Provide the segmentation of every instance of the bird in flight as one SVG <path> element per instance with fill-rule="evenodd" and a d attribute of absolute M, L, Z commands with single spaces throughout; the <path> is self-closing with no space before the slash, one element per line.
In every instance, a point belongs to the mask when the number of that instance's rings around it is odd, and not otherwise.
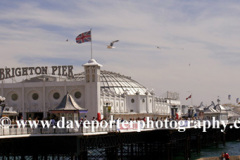
<path fill-rule="evenodd" d="M 66 39 L 66 42 L 68 42 L 68 39 Z"/>
<path fill-rule="evenodd" d="M 158 46 L 156 46 L 157 49 L 162 49 Z"/>
<path fill-rule="evenodd" d="M 111 44 L 106 47 L 109 49 L 116 48 L 114 47 L 113 46 L 114 43 L 119 41 L 120 40 L 117 40 L 113 41 L 110 43 Z"/>

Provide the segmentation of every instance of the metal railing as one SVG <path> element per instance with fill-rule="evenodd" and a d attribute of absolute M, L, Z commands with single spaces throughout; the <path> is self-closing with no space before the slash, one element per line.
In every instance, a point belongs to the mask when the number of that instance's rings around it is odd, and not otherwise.
<path fill-rule="evenodd" d="M 86 128 L 82 126 L 78 127 L 70 128 L 54 128 L 56 127 L 44 128 L 40 127 L 36 128 L 24 127 L 26 128 L 18 128 L 18 126 L 16 125 L 11 125 L 11 126 L 0 128 L 0 136 L 19 135 L 26 135 L 31 134 L 29 135 L 46 134 L 64 134 L 89 133 L 109 132 L 116 132 L 117 130 L 116 124 L 115 126 L 114 124 L 111 128 L 109 127 L 103 128 L 101 127 L 95 128 L 95 126 L 92 127 L 91 125 L 87 126 Z"/>
<path fill-rule="evenodd" d="M 122 125 L 120 125 L 120 129 L 119 127 L 118 129 L 116 124 L 114 124 L 110 127 L 111 126 L 105 127 L 96 127 L 96 125 L 92 126 L 93 125 L 88 125 L 87 127 L 79 126 L 81 127 L 69 128 L 55 128 L 51 126 L 50 128 L 43 128 L 39 126 L 38 128 L 29 128 L 31 127 L 20 128 L 16 125 L 12 125 L 7 127 L 0 128 L 0 136 L 19 135 L 28 135 L 50 134 L 64 134 L 89 133 L 93 133 L 108 132 L 106 133 L 112 132 L 127 131 L 137 132 L 138 130 L 138 126 L 136 125 L 139 125 L 136 121 L 136 123 L 133 123 L 133 127 L 130 126 L 132 125 L 129 125 L 125 128 L 122 127 Z M 142 123 L 141 125 L 141 131 L 147 129 L 149 129 L 146 124 L 146 122 L 144 128 Z M 170 125 L 168 123 L 168 126 L 162 126 L 161 129 L 165 129 L 169 128 Z M 150 129 L 157 129 L 154 125 L 154 127 Z"/>
<path fill-rule="evenodd" d="M 43 134 L 47 135 L 52 134 L 75 134 L 94 133 L 99 133 L 104 132 L 104 133 L 124 131 L 138 132 L 139 131 L 139 127 L 141 128 L 141 131 L 152 129 L 152 130 L 167 129 L 178 129 L 179 126 L 175 126 L 169 123 L 163 123 L 163 126 L 162 126 L 158 128 L 154 125 L 148 125 L 151 127 L 147 128 L 147 123 L 145 123 L 145 125 L 141 123 L 135 122 L 132 126 L 130 125 L 125 128 L 124 129 L 121 122 L 119 129 L 116 124 L 114 124 L 110 127 L 111 126 L 105 127 L 97 127 L 95 124 L 91 125 L 92 124 L 85 126 L 84 128 L 82 124 L 80 127 L 68 128 L 57 128 L 52 126 L 48 128 L 41 128 L 43 127 L 39 126 L 36 128 L 30 128 L 29 126 L 24 128 L 20 128 L 16 125 L 12 125 L 7 127 L 0 128 L 0 137 L 2 136 L 21 135 L 39 135 Z M 190 123 L 190 127 L 194 125 L 194 123 Z M 188 127 L 185 124 L 180 127 Z M 203 125 L 202 121 L 201 123 L 201 127 Z M 153 121 L 154 123 L 157 121 Z M 211 125 L 214 123 L 210 122 L 212 123 Z M 140 126 L 137 125 L 142 125 Z"/>

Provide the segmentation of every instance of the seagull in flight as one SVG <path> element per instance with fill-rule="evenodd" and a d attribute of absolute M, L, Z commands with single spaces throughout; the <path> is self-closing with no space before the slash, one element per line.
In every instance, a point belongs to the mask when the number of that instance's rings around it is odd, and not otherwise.
<path fill-rule="evenodd" d="M 116 48 L 114 47 L 113 46 L 114 43 L 119 41 L 120 40 L 117 40 L 113 41 L 110 43 L 111 44 L 106 47 L 109 49 Z"/>

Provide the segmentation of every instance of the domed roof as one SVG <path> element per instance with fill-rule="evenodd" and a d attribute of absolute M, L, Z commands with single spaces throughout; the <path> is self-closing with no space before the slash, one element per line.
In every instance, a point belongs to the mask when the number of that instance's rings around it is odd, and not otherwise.
<path fill-rule="evenodd" d="M 129 77 L 122 75 L 118 73 L 102 70 L 101 69 L 100 74 L 101 90 L 108 90 L 113 93 L 117 94 L 121 94 L 126 93 L 130 95 L 133 95 L 137 93 L 141 95 L 145 94 L 147 90 L 146 87 L 145 87 Z M 82 72 L 82 73 L 74 75 L 75 79 L 81 80 L 85 79 L 85 72 Z"/>
<path fill-rule="evenodd" d="M 97 66 L 95 65 L 102 67 L 102 65 L 98 63 L 95 59 L 90 59 L 87 64 L 86 62 L 83 66 Z"/>

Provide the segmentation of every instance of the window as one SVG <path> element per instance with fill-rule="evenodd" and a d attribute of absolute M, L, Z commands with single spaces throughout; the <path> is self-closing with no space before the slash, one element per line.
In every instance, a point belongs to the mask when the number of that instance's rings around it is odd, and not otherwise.
<path fill-rule="evenodd" d="M 60 98 L 60 94 L 57 92 L 56 91 L 53 95 L 53 98 L 57 100 L 58 99 Z"/>
<path fill-rule="evenodd" d="M 37 93 L 33 93 L 32 95 L 32 99 L 35 100 L 36 100 L 40 97 L 39 96 Z"/>
<path fill-rule="evenodd" d="M 78 99 L 81 98 L 81 94 L 78 90 L 77 92 L 75 92 L 74 96 L 76 96 L 74 97 Z"/>
<path fill-rule="evenodd" d="M 145 99 L 142 99 L 143 104 L 145 101 Z"/>
<path fill-rule="evenodd" d="M 87 74 L 86 79 L 87 82 L 90 82 L 90 79 L 89 74 Z"/>
<path fill-rule="evenodd" d="M 16 101 L 18 98 L 18 96 L 15 92 L 14 95 L 13 93 L 11 97 L 13 101 Z"/>
<path fill-rule="evenodd" d="M 134 103 L 134 99 L 131 99 L 131 102 Z"/>

